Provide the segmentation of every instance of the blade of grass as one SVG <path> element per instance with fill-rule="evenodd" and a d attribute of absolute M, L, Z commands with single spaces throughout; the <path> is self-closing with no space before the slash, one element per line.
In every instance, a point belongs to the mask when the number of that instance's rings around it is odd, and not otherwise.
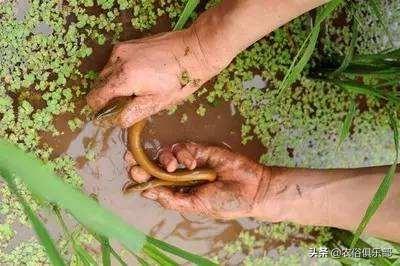
<path fill-rule="evenodd" d="M 178 21 L 173 29 L 174 31 L 183 29 L 183 28 L 192 14 L 193 12 L 200 2 L 199 0 L 188 0 L 185 7 L 178 20 Z"/>
<path fill-rule="evenodd" d="M 124 266 L 128 266 L 128 265 L 120 256 L 112 247 L 111 249 L 111 253 L 115 259 L 117 259 L 120 264 L 120 265 Z"/>
<path fill-rule="evenodd" d="M 357 82 L 348 80 L 343 81 L 331 80 L 325 80 L 332 82 L 340 87 L 345 90 L 352 93 L 357 94 L 361 94 L 366 96 L 373 97 L 379 99 L 386 100 L 395 105 L 398 106 L 400 105 L 400 99 L 395 92 L 386 92 L 382 90 L 377 89 L 367 85 L 361 84 Z"/>
<path fill-rule="evenodd" d="M 60 266 L 64 266 L 65 264 L 59 252 L 55 246 L 53 241 L 48 232 L 43 224 L 39 219 L 34 213 L 28 204 L 25 200 L 20 194 L 15 184 L 14 179 L 12 172 L 5 169 L 0 169 L 0 176 L 3 177 L 12 193 L 14 194 L 23 207 L 24 211 L 26 214 L 32 225 L 34 230 L 39 238 L 40 242 L 45 249 L 49 257 L 50 261 L 53 265 Z"/>
<path fill-rule="evenodd" d="M 173 246 L 167 243 L 157 239 L 148 236 L 148 242 L 161 249 L 167 252 L 178 256 L 194 263 L 198 265 L 207 266 L 213 266 L 218 265 L 205 258 L 204 257 L 185 251 L 180 250 Z"/>
<path fill-rule="evenodd" d="M 397 118 L 396 114 L 388 107 L 390 125 L 393 131 L 393 136 L 396 150 L 395 155 L 395 159 L 393 163 L 390 167 L 389 170 L 384 177 L 378 189 L 368 207 L 365 213 L 361 222 L 355 232 L 354 237 L 351 243 L 351 248 L 353 248 L 357 243 L 360 237 L 366 226 L 381 204 L 384 201 L 393 181 L 397 165 L 399 149 L 399 139 Z"/>
<path fill-rule="evenodd" d="M 176 266 L 179 264 L 178 263 L 168 257 L 162 252 L 152 245 L 145 244 L 144 249 L 143 247 L 143 252 L 152 259 L 160 265 L 163 266 Z"/>
<path fill-rule="evenodd" d="M 382 13 L 381 11 L 382 7 L 380 3 L 376 0 L 370 0 L 368 1 L 370 8 L 371 6 L 372 11 L 377 18 L 383 29 L 387 35 L 392 46 L 393 48 L 394 46 L 394 44 L 392 36 L 389 30 L 388 22 L 385 17 Z"/>
<path fill-rule="evenodd" d="M 347 113 L 340 132 L 339 140 L 337 148 L 341 148 L 340 147 L 345 139 L 349 136 L 350 131 L 350 127 L 351 125 L 356 112 L 356 102 L 354 98 L 353 98 L 350 103 L 349 109 Z"/>
<path fill-rule="evenodd" d="M 399 63 L 400 59 L 400 49 L 398 49 L 388 52 L 384 52 L 376 54 L 358 55 L 353 56 L 352 64 L 370 66 L 378 66 L 385 67 L 388 65 L 390 66 L 394 64 L 395 65 Z"/>
<path fill-rule="evenodd" d="M 351 242 L 354 237 L 354 236 L 351 232 L 339 229 L 333 228 L 332 227 L 331 231 L 334 241 L 340 241 L 344 246 L 349 248 L 351 244 Z M 392 262 L 388 259 L 383 257 L 372 257 L 368 259 L 375 264 L 373 265 L 386 266 L 390 266 Z M 366 242 L 361 239 L 360 238 L 355 246 L 355 248 L 365 249 L 367 248 L 372 249 L 373 247 Z"/>
<path fill-rule="evenodd" d="M 72 215 L 84 226 L 97 234 L 102 235 L 107 238 L 117 240 L 129 250 L 133 252 L 140 252 L 145 244 L 149 242 L 149 238 L 144 234 L 126 223 L 119 217 L 99 205 L 95 200 L 90 198 L 74 188 L 70 185 L 65 183 L 58 177 L 54 173 L 50 168 L 46 166 L 32 155 L 28 154 L 4 140 L 0 138 L 0 171 L 12 173 L 22 179 L 32 193 L 68 211 Z M 208 259 L 192 254 L 188 257 L 188 252 L 173 246 L 175 253 L 171 253 L 184 258 L 194 259 L 188 261 L 198 264 L 195 259 L 201 258 L 198 261 L 214 265 Z M 165 243 L 168 246 L 172 246 Z"/>
<path fill-rule="evenodd" d="M 85 265 L 89 266 L 93 265 L 97 265 L 97 263 L 91 255 L 80 245 L 79 244 L 71 233 L 66 224 L 58 207 L 57 206 L 53 206 L 53 210 L 64 232 L 72 243 L 72 246 L 74 250 L 81 262 Z"/>
<path fill-rule="evenodd" d="M 102 241 L 100 241 L 101 245 L 102 260 L 103 266 L 110 266 L 111 264 L 111 247 L 107 238 L 102 238 Z"/>
<path fill-rule="evenodd" d="M 354 21 L 353 20 L 352 31 L 352 35 L 350 45 L 347 47 L 345 56 L 339 68 L 332 73 L 332 75 L 336 76 L 337 75 L 344 71 L 349 65 L 353 57 L 356 43 L 358 34 L 358 26 L 356 22 Z"/>
<path fill-rule="evenodd" d="M 107 259 L 108 254 L 104 254 L 104 252 L 108 252 L 109 251 L 112 256 L 116 259 L 117 259 L 119 263 L 123 266 L 127 266 L 127 264 L 121 257 L 112 247 L 109 242 L 109 241 L 110 240 L 105 237 L 92 232 L 88 229 L 85 230 L 88 230 L 93 237 L 100 243 L 101 243 L 102 248 L 102 252 L 103 266 L 104 264 L 104 256 L 106 256 L 106 264 L 108 259 L 108 257 Z M 108 247 L 104 247 L 105 251 L 103 251 L 103 246 L 107 246 Z"/>
<path fill-rule="evenodd" d="M 140 265 L 145 266 L 150 266 L 150 265 L 146 260 L 139 256 L 135 254 L 134 255 L 136 259 L 137 259 L 140 264 Z"/>
<path fill-rule="evenodd" d="M 291 65 L 284 78 L 279 88 L 279 95 L 282 95 L 282 92 L 294 83 L 297 78 L 298 78 L 310 59 L 315 49 L 319 34 L 320 30 L 321 23 L 330 16 L 335 9 L 344 1 L 342 0 L 332 0 L 323 7 L 318 10 L 317 15 L 314 26 L 309 34 L 306 38 L 298 52 L 294 58 Z M 298 62 L 296 60 L 302 55 Z"/>

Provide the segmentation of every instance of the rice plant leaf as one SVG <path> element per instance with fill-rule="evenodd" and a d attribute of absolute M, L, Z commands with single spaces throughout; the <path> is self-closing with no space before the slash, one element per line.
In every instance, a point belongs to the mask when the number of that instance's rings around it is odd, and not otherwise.
<path fill-rule="evenodd" d="M 157 239 L 148 236 L 148 242 L 157 247 L 167 252 L 178 256 L 196 264 L 196 265 L 207 266 L 215 266 L 218 265 L 205 258 L 183 250 L 177 248 L 167 243 Z"/>
<path fill-rule="evenodd" d="M 370 220 L 386 197 L 392 184 L 396 169 L 398 159 L 399 141 L 398 126 L 396 114 L 390 109 L 388 109 L 389 113 L 389 119 L 390 125 L 393 131 L 394 140 L 396 152 L 395 159 L 393 163 L 390 167 L 388 172 L 385 175 L 380 185 L 368 207 L 365 213 L 361 222 L 355 232 L 354 237 L 351 244 L 351 249 L 355 246 L 359 238 Z"/>
<path fill-rule="evenodd" d="M 348 80 L 341 81 L 335 80 L 325 80 L 332 82 L 340 87 L 345 90 L 352 93 L 357 94 L 361 94 L 369 97 L 373 97 L 379 99 L 386 100 L 395 105 L 398 106 L 400 105 L 400 98 L 396 93 L 390 92 L 386 92 L 382 90 L 376 89 L 380 87 L 378 86 L 374 87 L 367 85 L 361 84 L 357 82 Z"/>
<path fill-rule="evenodd" d="M 102 241 L 100 241 L 101 245 L 102 260 L 103 266 L 110 266 L 111 264 L 111 247 L 107 238 L 102 237 Z"/>
<path fill-rule="evenodd" d="M 178 21 L 174 27 L 173 30 L 179 30 L 183 29 L 183 28 L 194 11 L 198 5 L 200 1 L 198 0 L 188 0 L 185 7 L 178 20 Z"/>
<path fill-rule="evenodd" d="M 351 247 L 354 247 L 358 240 L 368 223 L 379 207 L 385 198 L 391 186 L 396 169 L 396 164 L 392 164 L 389 170 L 384 177 L 378 189 L 368 207 L 365 213 L 361 222 L 357 228 L 354 234 L 354 238 L 352 242 Z"/>
<path fill-rule="evenodd" d="M 78 256 L 83 264 L 87 266 L 89 266 L 98 265 L 98 264 L 90 254 L 80 245 L 78 245 L 75 240 L 74 241 L 76 244 L 73 244 L 73 247 Z"/>
<path fill-rule="evenodd" d="M 32 155 L 26 153 L 15 146 L 0 138 L 0 172 L 5 172 L 14 174 L 23 180 L 32 193 L 66 210 L 78 220 L 81 224 L 95 233 L 111 239 L 117 240 L 129 250 L 133 252 L 140 252 L 145 244 L 153 238 L 149 238 L 144 234 L 125 222 L 120 218 L 98 204 L 94 199 L 90 198 L 74 188 L 70 185 L 63 182 L 60 178 L 56 176 L 52 170 Z M 164 243 L 168 247 L 172 248 L 173 252 L 169 252 L 183 258 L 189 258 L 188 260 L 196 264 L 196 261 L 207 263 L 202 265 L 213 265 L 209 260 Z M 164 242 L 157 240 L 158 245 Z"/>
<path fill-rule="evenodd" d="M 317 16 L 314 25 L 309 34 L 306 38 L 291 64 L 279 88 L 279 95 L 283 95 L 281 93 L 294 83 L 297 78 L 298 78 L 310 59 L 315 49 L 319 34 L 320 30 L 321 23 L 330 16 L 335 9 L 344 1 L 342 0 L 332 0 L 325 5 L 325 6 L 318 10 Z M 301 54 L 301 58 L 297 61 Z"/>
<path fill-rule="evenodd" d="M 64 266 L 65 264 L 61 256 L 48 232 L 43 224 L 39 219 L 34 213 L 28 204 L 25 200 L 20 194 L 15 184 L 14 179 L 12 172 L 6 169 L 0 169 L 0 176 L 3 177 L 12 193 L 17 197 L 17 199 L 21 204 L 37 235 L 42 245 L 45 249 L 47 253 L 52 264 L 58 266 Z"/>
<path fill-rule="evenodd" d="M 279 92 L 280 96 L 282 92 L 287 88 L 294 83 L 297 78 L 298 78 L 310 59 L 312 54 L 314 51 L 316 45 L 320 30 L 320 26 L 319 25 L 314 27 L 312 31 L 310 36 L 309 41 L 304 51 L 302 56 L 296 64 L 291 67 L 286 74 L 286 75 L 281 84 L 280 90 Z"/>
<path fill-rule="evenodd" d="M 102 250 L 102 257 L 103 265 L 109 265 L 107 264 L 109 260 L 108 257 L 110 255 L 106 254 L 109 252 L 122 266 L 127 266 L 127 264 L 121 257 L 112 247 L 109 242 L 109 241 L 110 240 L 105 237 L 92 232 L 88 229 L 86 230 L 88 230 L 90 234 L 92 234 L 95 239 L 101 244 Z"/>
<path fill-rule="evenodd" d="M 152 259 L 160 265 L 165 266 L 178 266 L 178 263 L 166 256 L 163 252 L 159 250 L 154 246 L 150 244 L 151 245 L 147 244 L 143 247 L 143 252 Z"/>
<path fill-rule="evenodd" d="M 68 237 L 68 240 L 72 242 L 72 246 L 78 258 L 83 264 L 84 265 L 89 266 L 93 265 L 97 265 L 97 263 L 91 255 L 79 244 L 71 233 L 66 224 L 58 207 L 57 206 L 53 206 L 53 210 L 64 232 Z"/>
<path fill-rule="evenodd" d="M 330 230 L 333 236 L 333 241 L 340 241 L 341 244 L 349 248 L 351 244 L 352 239 L 354 238 L 354 234 L 348 231 L 340 229 L 334 228 Z M 387 258 L 381 257 L 372 257 L 367 259 L 374 265 L 384 266 L 388 266 L 392 265 L 392 261 Z M 356 245 L 355 244 L 355 248 L 364 249 L 373 249 L 373 247 L 362 239 L 359 239 Z"/>
<path fill-rule="evenodd" d="M 10 171 L 23 180 L 24 182 L 33 193 L 40 196 L 50 202 L 55 204 L 68 211 L 85 226 L 89 228 L 95 232 L 120 241 L 124 245 L 135 252 L 140 251 L 146 241 L 146 235 L 128 225 L 120 218 L 98 205 L 94 200 L 89 198 L 85 195 L 71 186 L 65 183 L 40 161 L 30 155 L 26 155 L 22 150 L 18 149 L 4 140 L 0 140 L 0 169 Z"/>
<path fill-rule="evenodd" d="M 121 266 L 128 266 L 128 265 L 115 250 L 111 247 L 111 253 L 115 259 L 117 259 Z"/>
<path fill-rule="evenodd" d="M 350 103 L 349 109 L 347 113 L 341 129 L 339 138 L 338 147 L 340 147 L 345 139 L 349 136 L 350 131 L 350 127 L 354 118 L 356 111 L 356 102 L 354 98 L 353 98 Z"/>
<path fill-rule="evenodd" d="M 353 21 L 352 30 L 352 35 L 350 45 L 347 47 L 345 56 L 339 68 L 332 73 L 334 76 L 339 74 L 343 72 L 349 65 L 353 57 L 356 43 L 358 34 L 358 27 L 357 23 Z"/>
<path fill-rule="evenodd" d="M 151 265 L 147 262 L 141 257 L 136 255 L 137 256 L 135 256 L 138 261 L 140 264 L 140 265 L 145 266 L 149 266 Z"/>

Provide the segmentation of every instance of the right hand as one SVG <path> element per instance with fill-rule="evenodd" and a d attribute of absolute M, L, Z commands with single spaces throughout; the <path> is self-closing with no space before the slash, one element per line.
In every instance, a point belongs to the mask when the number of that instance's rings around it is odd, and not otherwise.
<path fill-rule="evenodd" d="M 264 205 L 269 183 L 271 179 L 271 169 L 256 163 L 245 157 L 223 148 L 211 146 L 205 146 L 194 143 L 180 143 L 164 149 L 160 152 L 159 159 L 161 165 L 169 172 L 174 172 L 177 168 L 179 163 L 192 170 L 198 167 L 208 167 L 214 169 L 217 173 L 217 180 L 213 182 L 208 183 L 191 188 L 189 192 L 184 193 L 165 187 L 156 187 L 143 192 L 143 196 L 150 199 L 158 201 L 163 207 L 183 213 L 193 213 L 221 219 L 231 219 L 243 217 L 255 217 L 260 204 Z M 127 160 L 132 167 L 130 173 L 132 178 L 137 182 L 145 182 L 151 177 L 139 166 L 135 165 L 134 160 Z"/>
<path fill-rule="evenodd" d="M 94 111 L 98 111 L 114 98 L 124 96 L 134 96 L 122 111 L 117 119 L 118 123 L 125 128 L 147 117 L 171 106 L 183 100 L 195 91 L 204 83 L 222 70 L 228 62 L 221 60 L 214 56 L 214 52 L 208 51 L 205 45 L 201 43 L 193 27 L 186 30 L 161 34 L 147 38 L 123 42 L 116 45 L 107 64 L 101 72 L 99 80 L 87 98 L 88 104 Z"/>

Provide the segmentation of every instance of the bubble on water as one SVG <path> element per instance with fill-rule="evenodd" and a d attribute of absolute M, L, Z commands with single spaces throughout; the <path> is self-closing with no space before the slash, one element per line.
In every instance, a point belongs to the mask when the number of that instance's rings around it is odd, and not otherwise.
<path fill-rule="evenodd" d="M 44 22 L 39 22 L 39 23 L 36 27 L 34 31 L 35 34 L 40 34 L 51 35 L 53 32 L 53 28 L 51 26 Z"/>
<path fill-rule="evenodd" d="M 267 84 L 267 82 L 259 75 L 254 75 L 253 79 L 249 80 L 243 82 L 243 88 L 245 89 L 249 89 L 254 88 L 261 89 L 266 88 Z"/>
<path fill-rule="evenodd" d="M 15 9 L 14 7 L 15 13 L 15 18 L 21 21 L 22 20 L 24 20 L 25 16 L 26 15 L 30 5 L 28 0 L 18 0 L 15 5 Z"/>

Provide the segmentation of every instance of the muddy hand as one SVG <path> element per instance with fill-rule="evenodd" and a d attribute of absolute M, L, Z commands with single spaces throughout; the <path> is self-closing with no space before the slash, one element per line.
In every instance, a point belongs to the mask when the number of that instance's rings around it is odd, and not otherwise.
<path fill-rule="evenodd" d="M 257 200 L 257 196 L 260 186 L 265 186 L 270 177 L 270 173 L 268 169 L 252 161 L 247 158 L 220 147 L 204 146 L 193 143 L 186 143 L 175 145 L 165 149 L 160 153 L 159 160 L 161 164 L 167 171 L 172 172 L 176 170 L 179 164 L 184 164 L 186 168 L 193 169 L 200 167 L 208 167 L 217 171 L 218 177 L 216 181 L 191 188 L 189 192 L 178 192 L 167 187 L 158 187 L 146 190 L 142 195 L 145 197 L 158 201 L 163 207 L 183 213 L 196 213 L 216 218 L 229 219 L 240 217 L 251 216 L 254 207 Z M 132 178 L 138 182 L 142 182 L 148 180 L 144 173 L 137 169 L 131 172 Z"/>
<path fill-rule="evenodd" d="M 188 30 L 157 35 L 147 38 L 120 43 L 116 45 L 107 64 L 100 74 L 99 80 L 87 97 L 88 103 L 96 112 L 106 106 L 109 101 L 117 97 L 128 96 L 134 96 L 122 111 L 117 119 L 118 123 L 123 127 L 127 127 L 184 99 L 198 89 L 201 85 L 219 72 L 225 66 L 220 66 L 210 61 L 210 58 L 205 55 L 205 51 L 201 48 L 198 40 L 192 30 Z"/>

